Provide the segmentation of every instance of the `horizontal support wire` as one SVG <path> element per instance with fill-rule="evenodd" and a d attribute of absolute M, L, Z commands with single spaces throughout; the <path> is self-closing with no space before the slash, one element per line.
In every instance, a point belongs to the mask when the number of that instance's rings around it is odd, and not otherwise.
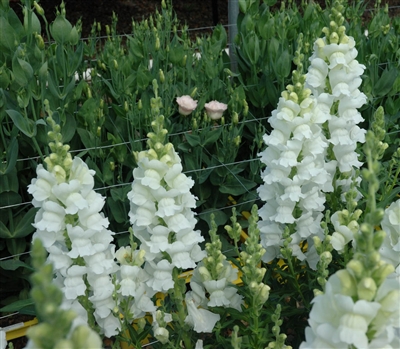
<path fill-rule="evenodd" d="M 149 137 L 144 137 L 144 138 L 118 143 L 110 145 L 106 145 L 95 147 L 78 149 L 74 150 L 70 150 L 70 153 L 78 153 L 91 150 L 98 150 L 111 148 L 124 145 L 128 145 L 132 143 L 143 142 L 147 141 Z M 268 117 L 263 117 L 255 119 L 257 118 L 247 120 L 239 121 L 238 124 L 242 124 L 254 122 L 257 122 L 268 119 Z M 183 131 L 175 133 L 170 134 L 167 136 L 171 137 L 183 135 L 193 132 L 193 130 L 186 130 L 188 131 Z M 21 159 L 17 159 L 16 162 L 21 162 L 40 159 L 40 156 L 33 157 L 29 157 Z M 226 127 L 234 125 L 232 123 L 228 123 L 224 125 L 213 126 L 215 128 Z M 202 131 L 206 128 L 200 128 L 195 131 Z M 1 163 L 5 164 L 8 162 L 4 161 Z"/>
<path fill-rule="evenodd" d="M 204 171 L 208 170 L 212 170 L 216 168 L 224 167 L 228 166 L 237 165 L 242 163 L 246 163 L 259 160 L 259 158 L 254 158 L 252 159 L 248 159 L 230 163 L 226 164 L 222 163 L 219 165 L 211 166 L 206 168 L 202 168 L 191 170 L 185 171 L 182 173 L 186 174 Z M 105 190 L 114 188 L 119 187 L 130 185 L 132 184 L 132 182 L 129 182 L 125 183 L 120 183 L 103 187 L 98 188 L 94 188 L 95 191 Z M 26 205 L 31 204 L 31 202 L 25 202 L 17 204 L 2 206 L 0 206 L 0 209 L 4 209 L 13 208 Z"/>
<path fill-rule="evenodd" d="M 228 209 L 233 209 L 231 208 L 236 207 L 250 203 L 251 203 L 259 199 L 259 197 L 257 197 L 257 198 L 234 204 L 228 205 L 224 207 L 218 208 L 204 212 L 202 212 L 195 215 L 197 216 L 201 216 L 206 214 L 210 214 L 214 212 L 221 211 Z M 18 257 L 29 254 L 31 252 L 25 252 L 17 254 L 0 258 L 0 261 L 3 261 L 17 257 Z M 129 233 L 129 231 L 124 231 L 120 232 L 115 232 L 114 234 L 115 236 Z M 223 251 L 223 253 L 231 251 L 230 249 L 228 250 Z"/>

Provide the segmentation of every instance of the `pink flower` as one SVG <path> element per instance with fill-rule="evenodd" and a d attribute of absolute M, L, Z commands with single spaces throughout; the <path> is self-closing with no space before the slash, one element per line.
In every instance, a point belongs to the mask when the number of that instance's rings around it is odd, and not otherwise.
<path fill-rule="evenodd" d="M 179 113 L 182 115 L 186 116 L 190 114 L 196 109 L 197 105 L 197 100 L 193 100 L 190 96 L 186 95 L 183 96 L 175 98 L 179 106 Z"/>
<path fill-rule="evenodd" d="M 221 118 L 223 113 L 227 108 L 227 105 L 214 100 L 210 102 L 205 104 L 206 111 L 208 116 L 213 120 L 217 120 Z"/>

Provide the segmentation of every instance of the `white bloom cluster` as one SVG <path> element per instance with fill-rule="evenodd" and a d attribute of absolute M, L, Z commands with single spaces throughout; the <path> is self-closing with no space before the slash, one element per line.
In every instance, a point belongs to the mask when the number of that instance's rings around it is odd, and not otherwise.
<path fill-rule="evenodd" d="M 163 344 L 166 344 L 169 340 L 169 332 L 167 328 L 166 328 L 168 323 L 172 322 L 172 315 L 168 313 L 165 313 L 159 310 L 152 312 L 152 316 L 153 320 L 152 325 L 154 336 L 155 338 Z"/>
<path fill-rule="evenodd" d="M 270 135 L 264 135 L 264 141 L 268 147 L 261 153 L 261 161 L 267 166 L 262 174 L 264 184 L 259 187 L 258 194 L 265 204 L 259 211 L 259 216 L 263 219 L 258 222 L 261 235 L 262 246 L 267 250 L 263 258 L 267 262 L 278 256 L 283 242 L 283 233 L 286 224 L 295 224 L 295 233 L 291 235 L 292 239 L 291 246 L 294 255 L 303 261 L 306 257 L 299 247 L 300 242 L 308 239 L 311 247 L 311 238 L 316 235 L 322 235 L 320 224 L 325 201 L 325 192 L 332 191 L 332 175 L 335 169 L 336 161 L 326 162 L 325 160 L 328 143 L 323 133 L 322 126 L 330 117 L 329 111 L 332 104 L 332 97 L 324 93 L 317 98 L 310 95 L 311 91 L 307 89 L 300 89 L 298 94 L 291 91 L 288 85 L 289 91 L 284 91 L 279 101 L 277 109 L 273 111 L 269 121 L 273 129 Z M 316 261 L 308 261 L 315 267 Z M 303 94 L 302 101 L 299 94 Z"/>
<path fill-rule="evenodd" d="M 145 282 L 155 291 L 165 292 L 173 287 L 172 270 L 175 267 L 182 269 L 194 268 L 198 262 L 205 256 L 205 252 L 201 250 L 199 243 L 204 240 L 199 231 L 194 230 L 196 222 L 192 208 L 196 207 L 195 197 L 189 192 L 195 182 L 182 173 L 181 161 L 171 143 L 164 145 L 158 143 L 160 150 L 160 157 L 153 148 L 140 152 L 137 157 L 138 167 L 133 170 L 134 179 L 131 190 L 128 194 L 131 208 L 129 214 L 134 234 L 141 242 L 140 248 L 145 251 L 145 269 L 152 277 Z M 165 258 L 166 253 L 169 258 Z"/>
<path fill-rule="evenodd" d="M 41 240 L 49 255 L 48 259 L 53 263 L 56 271 L 56 280 L 60 285 L 66 298 L 64 306 L 75 309 L 78 314 L 85 316 L 86 312 L 77 300 L 79 296 L 88 296 L 94 308 L 94 317 L 106 336 L 116 335 L 119 321 L 112 313 L 116 303 L 113 299 L 114 287 L 111 276 L 117 269 L 114 257 L 113 233 L 107 229 L 109 223 L 107 218 L 100 212 L 104 204 L 104 198 L 93 190 L 94 182 L 94 173 L 81 159 L 76 157 L 71 162 L 67 172 L 62 166 L 56 165 L 49 171 L 39 164 L 37 168 L 37 176 L 28 187 L 28 192 L 33 195 L 33 206 L 40 208 L 36 215 L 34 225 L 36 229 L 33 238 Z M 91 289 L 86 289 L 89 284 Z"/>
<path fill-rule="evenodd" d="M 129 246 L 127 247 L 122 247 L 116 251 L 115 256 L 120 265 L 117 275 L 117 282 L 120 287 L 118 289 L 118 293 L 121 301 L 124 300 L 129 299 L 129 312 L 132 316 L 132 320 L 143 317 L 147 313 L 155 312 L 156 307 L 151 299 L 156 292 L 145 283 L 150 279 L 150 276 L 142 267 L 144 260 L 145 251 L 141 250 L 134 250 Z"/>
<path fill-rule="evenodd" d="M 237 289 L 233 286 L 233 282 L 237 280 L 238 276 L 238 269 L 234 268 L 228 261 L 222 260 L 219 264 L 219 272 L 216 278 L 213 279 L 210 273 L 204 265 L 202 260 L 194 271 L 190 281 L 190 284 L 192 291 L 190 291 L 191 295 L 197 303 L 205 308 L 210 307 L 218 307 L 233 308 L 241 312 L 241 306 L 243 303 L 242 297 L 237 293 Z M 205 297 L 208 292 L 209 298 Z"/>
<path fill-rule="evenodd" d="M 348 210 L 342 210 L 334 213 L 331 217 L 331 221 L 333 225 L 335 230 L 333 234 L 332 233 L 331 243 L 334 249 L 340 253 L 344 252 L 344 247 L 350 242 L 354 240 L 354 235 L 359 231 L 359 225 L 357 221 L 363 211 L 357 210 L 351 215 Z"/>
<path fill-rule="evenodd" d="M 301 344 L 300 349 L 306 349 L 335 348 L 340 349 L 351 348 L 376 349 L 381 348 L 394 349 L 400 347 L 400 339 L 398 335 L 400 315 L 400 281 L 398 277 L 386 279 L 377 291 L 372 300 L 359 299 L 357 295 L 357 284 L 354 278 L 345 270 L 340 270 L 329 278 L 324 294 L 319 295 L 314 298 L 309 320 L 310 327 L 306 327 L 306 341 Z"/>
<path fill-rule="evenodd" d="M 367 98 L 358 88 L 362 82 L 361 76 L 364 71 L 365 67 L 356 60 L 357 54 L 354 38 L 344 35 L 339 43 L 327 43 L 327 38 L 318 38 L 314 44 L 314 53 L 310 58 L 311 64 L 307 76 L 306 84 L 312 91 L 315 96 L 319 96 L 324 93 L 328 92 L 334 103 L 337 114 L 331 116 L 328 122 L 330 135 L 329 141 L 333 146 L 333 151 L 338 162 L 338 168 L 341 173 L 351 173 L 354 168 L 359 168 L 362 164 L 358 159 L 358 155 L 355 151 L 358 143 L 364 143 L 366 131 L 357 125 L 364 120 L 357 109 L 366 103 Z"/>
<path fill-rule="evenodd" d="M 398 274 L 400 275 L 400 199 L 391 204 L 385 211 L 383 219 L 381 223 L 382 229 L 386 232 L 386 236 L 380 249 L 381 257 L 384 261 L 393 265 L 396 269 Z"/>

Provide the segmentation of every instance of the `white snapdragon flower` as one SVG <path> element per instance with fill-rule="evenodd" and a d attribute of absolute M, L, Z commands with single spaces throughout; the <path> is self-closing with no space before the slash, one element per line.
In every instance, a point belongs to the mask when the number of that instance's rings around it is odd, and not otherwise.
<path fill-rule="evenodd" d="M 166 327 L 168 323 L 172 321 L 172 315 L 167 313 L 165 313 L 159 310 L 152 312 L 152 314 L 153 320 L 152 325 L 154 336 L 157 340 L 159 340 L 162 344 L 166 344 L 169 340 L 169 333 Z"/>
<path fill-rule="evenodd" d="M 383 260 L 391 264 L 396 268 L 398 268 L 400 264 L 400 199 L 391 204 L 385 211 L 383 219 L 381 223 L 382 228 L 386 233 L 384 241 L 380 249 L 381 256 Z"/>
<path fill-rule="evenodd" d="M 215 307 L 219 306 L 227 308 L 233 308 L 239 311 L 242 310 L 243 299 L 237 292 L 237 288 L 233 287 L 233 282 L 237 280 L 238 276 L 238 269 L 234 268 L 228 261 L 222 259 L 217 279 L 211 279 L 211 275 L 205 266 L 202 260 L 194 271 L 190 281 L 190 285 L 192 290 L 191 296 L 194 298 L 196 303 L 203 306 Z M 208 300 L 206 297 L 206 291 L 209 295 Z"/>
<path fill-rule="evenodd" d="M 66 298 L 72 300 L 76 299 L 80 296 L 84 295 L 86 290 L 86 286 L 83 279 L 83 275 L 87 273 L 87 268 L 84 266 L 72 265 L 67 271 L 67 276 L 64 281 L 64 288 L 62 289 Z"/>
<path fill-rule="evenodd" d="M 188 315 L 185 320 L 186 323 L 192 326 L 197 333 L 211 333 L 216 323 L 216 322 L 220 320 L 220 314 L 215 314 L 208 310 L 199 307 L 194 298 L 192 297 L 190 292 L 188 292 L 185 297 L 185 299 L 188 311 Z"/>

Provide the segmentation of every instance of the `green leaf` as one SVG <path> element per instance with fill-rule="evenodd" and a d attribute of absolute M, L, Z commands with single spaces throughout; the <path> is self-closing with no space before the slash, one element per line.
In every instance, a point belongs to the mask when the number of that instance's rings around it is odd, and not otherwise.
<path fill-rule="evenodd" d="M 36 125 L 34 121 L 30 119 L 25 118 L 22 114 L 15 110 L 6 110 L 6 112 L 10 117 L 17 128 L 23 133 L 30 138 L 35 136 L 36 134 Z"/>
<path fill-rule="evenodd" d="M 191 134 L 185 134 L 185 137 L 188 143 L 193 147 L 198 147 L 196 146 L 200 145 L 201 139 L 200 141 L 200 136 Z"/>
<path fill-rule="evenodd" d="M 0 194 L 0 208 L 2 207 L 14 205 L 18 204 L 22 202 L 21 196 L 16 192 L 10 191 L 5 191 Z"/>
<path fill-rule="evenodd" d="M 4 175 L 0 175 L 0 193 L 4 191 L 11 191 L 18 192 L 19 187 L 17 171 L 16 167 L 14 167 L 10 172 Z"/>
<path fill-rule="evenodd" d="M 115 201 L 120 201 L 125 202 L 127 199 L 127 193 L 131 190 L 131 186 L 127 185 L 127 186 L 121 188 L 117 188 L 113 189 L 110 190 L 111 196 Z"/>
<path fill-rule="evenodd" d="M 227 214 L 220 210 L 210 209 L 203 211 L 199 217 L 205 221 L 206 221 L 210 229 L 211 229 L 211 214 L 214 214 L 214 220 L 217 226 L 225 225 L 229 218 Z"/>
<path fill-rule="evenodd" d="M 285 78 L 290 74 L 291 68 L 291 61 L 290 57 L 289 52 L 286 48 L 285 50 L 279 54 L 279 58 L 276 63 L 275 68 L 277 76 L 281 79 Z"/>
<path fill-rule="evenodd" d="M 62 44 L 67 41 L 68 41 L 72 28 L 72 26 L 70 22 L 63 16 L 62 15 L 58 15 L 56 19 L 54 21 L 50 26 L 51 35 L 57 43 Z"/>
<path fill-rule="evenodd" d="M 5 164 L 1 163 L 0 166 L 0 175 L 4 175 L 8 174 L 15 168 L 16 162 L 18 155 L 18 143 L 16 137 L 13 137 L 6 151 L 6 162 Z"/>
<path fill-rule="evenodd" d="M 112 96 L 116 99 L 118 99 L 120 96 L 120 94 L 116 92 L 114 88 L 110 83 L 110 82 L 105 79 L 102 77 L 101 76 L 102 81 L 109 89 Z"/>
<path fill-rule="evenodd" d="M 15 255 L 25 252 L 27 243 L 25 239 L 23 238 L 13 238 L 11 239 L 7 239 L 6 242 L 7 248 L 10 253 L 10 254 Z"/>
<path fill-rule="evenodd" d="M 260 56 L 260 45 L 258 36 L 256 35 L 254 31 L 251 31 L 246 37 L 243 43 L 244 47 L 244 50 L 250 62 L 254 65 L 257 63 Z"/>
<path fill-rule="evenodd" d="M 30 299 L 19 300 L 1 308 L 0 307 L 0 312 L 18 312 L 22 309 L 26 307 L 33 306 L 34 304 L 34 303 L 33 299 L 29 298 Z"/>
<path fill-rule="evenodd" d="M 12 235 L 6 226 L 0 221 L 0 238 L 4 239 L 11 238 L 12 238 Z"/>
<path fill-rule="evenodd" d="M 241 195 L 245 193 L 256 186 L 258 184 L 256 183 L 238 175 L 235 176 L 228 176 L 226 182 L 221 185 L 219 189 L 221 193 L 229 194 L 235 196 Z"/>
<path fill-rule="evenodd" d="M 219 138 L 222 132 L 223 128 L 221 127 L 218 128 L 213 130 L 212 131 L 203 133 L 204 135 L 205 133 L 205 138 L 203 142 L 203 146 L 206 146 L 210 144 L 214 144 Z"/>
<path fill-rule="evenodd" d="M 140 64 L 137 72 L 137 76 L 136 78 L 137 82 L 137 86 L 143 90 L 145 90 L 149 85 L 152 79 L 152 77 L 150 71 L 144 67 L 142 66 L 144 65 Z"/>
<path fill-rule="evenodd" d="M 0 268 L 4 269 L 5 270 L 10 270 L 14 271 L 20 267 L 23 267 L 33 271 L 34 269 L 32 266 L 28 265 L 28 264 L 16 259 L 10 259 L 8 260 L 0 261 Z"/>
<path fill-rule="evenodd" d="M 38 210 L 38 208 L 32 207 L 27 213 L 23 214 L 23 213 L 18 216 L 15 220 L 17 223 L 16 227 L 13 233 L 13 237 L 16 238 L 22 238 L 32 233 L 35 229 L 32 224 L 34 223 L 34 218 Z"/>
<path fill-rule="evenodd" d="M 31 65 L 27 62 L 17 57 L 16 53 L 12 61 L 12 68 L 15 82 L 21 86 L 23 87 L 28 85 L 29 81 L 32 79 L 33 75 L 33 69 Z"/>
<path fill-rule="evenodd" d="M 115 200 L 111 197 L 107 197 L 107 203 L 112 213 L 113 218 L 114 218 L 117 223 L 122 223 L 126 222 L 127 218 L 126 217 L 126 212 L 125 207 L 123 202 L 119 200 Z"/>
<path fill-rule="evenodd" d="M 398 73 L 397 69 L 393 68 L 389 70 L 385 69 L 378 81 L 377 81 L 373 87 L 373 92 L 375 96 L 380 97 L 384 96 L 389 93 L 392 88 L 397 77 Z"/>
<path fill-rule="evenodd" d="M 13 28 L 3 16 L 1 16 L 0 19 L 0 48 L 4 49 L 8 49 L 9 51 L 13 51 L 15 47 L 15 43 L 19 41 L 18 39 L 17 41 L 17 34 Z"/>

